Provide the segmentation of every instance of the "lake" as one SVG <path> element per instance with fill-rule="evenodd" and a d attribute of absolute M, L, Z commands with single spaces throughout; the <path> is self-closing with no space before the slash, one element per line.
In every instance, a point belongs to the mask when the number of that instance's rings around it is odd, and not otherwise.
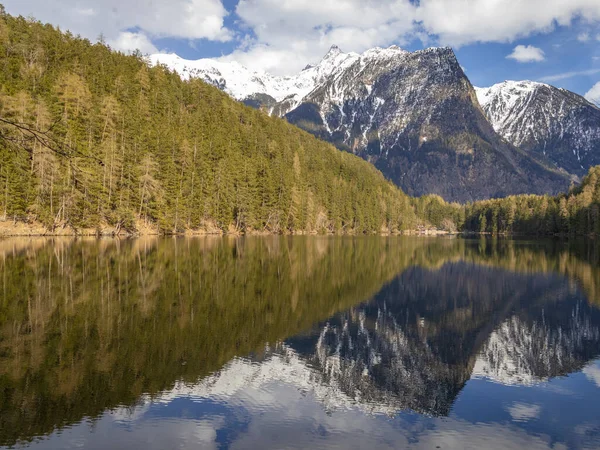
<path fill-rule="evenodd" d="M 0 240 L 0 446 L 39 449 L 214 449 L 351 448 L 479 449 L 486 448 L 568 449 L 600 448 L 600 248 L 591 241 L 552 241 L 411 237 L 314 237 L 81 239 L 19 238 Z"/>

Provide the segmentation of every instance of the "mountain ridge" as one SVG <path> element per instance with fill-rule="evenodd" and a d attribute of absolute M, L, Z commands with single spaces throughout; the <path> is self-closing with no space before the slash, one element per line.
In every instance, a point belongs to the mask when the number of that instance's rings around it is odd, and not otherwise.
<path fill-rule="evenodd" d="M 600 108 L 579 95 L 570 91 L 543 83 L 531 81 L 507 81 L 485 88 L 476 88 L 478 99 L 485 113 L 496 132 L 514 145 L 526 151 L 533 156 L 549 160 L 558 168 L 581 177 L 593 166 L 600 164 Z"/>

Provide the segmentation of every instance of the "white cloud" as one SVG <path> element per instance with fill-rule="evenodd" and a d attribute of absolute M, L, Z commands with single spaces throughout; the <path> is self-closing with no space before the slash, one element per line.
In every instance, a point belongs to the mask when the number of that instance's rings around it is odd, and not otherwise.
<path fill-rule="evenodd" d="M 588 42 L 590 39 L 590 34 L 587 32 L 582 32 L 584 33 L 580 33 L 577 37 L 577 40 L 581 42 Z"/>
<path fill-rule="evenodd" d="M 522 45 L 517 45 L 514 49 L 512 53 L 507 56 L 508 59 L 513 59 L 521 63 L 538 62 L 545 60 L 545 55 L 543 51 L 539 48 L 530 45 L 526 46 Z"/>
<path fill-rule="evenodd" d="M 145 34 L 130 32 L 121 32 L 116 39 L 112 39 L 107 42 L 114 49 L 127 53 L 133 50 L 139 50 L 144 54 L 150 54 L 157 53 L 158 49 L 154 46 L 150 40 Z"/>
<path fill-rule="evenodd" d="M 588 70 L 567 72 L 553 75 L 541 77 L 538 81 L 547 82 L 553 82 L 575 77 L 578 76 L 591 76 L 600 73 L 600 69 L 590 69 Z"/>
<path fill-rule="evenodd" d="M 317 62 L 332 44 L 337 44 L 345 51 L 361 51 L 374 46 L 402 45 L 413 39 L 420 39 L 425 44 L 460 46 L 475 42 L 511 42 L 534 34 L 552 31 L 557 25 L 568 26 L 577 18 L 590 28 L 600 21 L 600 0 L 447 0 L 267 0 L 240 0 L 235 9 L 239 18 L 235 31 L 224 26 L 224 20 L 229 14 L 220 0 L 92 0 L 2 0 L 10 14 L 32 15 L 42 21 L 52 23 L 93 40 L 100 34 L 123 50 L 134 50 L 123 45 L 137 45 L 152 48 L 149 43 L 160 36 L 192 40 L 204 38 L 215 41 L 225 41 L 237 38 L 237 49 L 228 57 L 256 69 L 269 70 L 279 74 L 296 72 L 309 62 Z"/>
<path fill-rule="evenodd" d="M 104 0 L 100 2 L 96 0 L 2 0 L 8 13 L 26 16 L 30 15 L 43 22 L 48 22 L 92 40 L 103 34 L 108 42 L 119 45 L 118 49 L 128 51 L 137 47 L 124 48 L 123 45 L 140 45 L 149 50 L 153 49 L 151 39 L 162 37 L 193 39 L 206 38 L 212 40 L 222 41 L 231 39 L 231 33 L 223 25 L 224 18 L 228 13 L 220 0 Z"/>
<path fill-rule="evenodd" d="M 405 36 L 413 32 L 416 7 L 407 0 L 383 0 L 379 1 L 343 0 L 240 0 L 236 10 L 245 27 L 253 31 L 252 36 L 241 48 L 228 57 L 256 69 L 271 71 L 278 74 L 292 73 L 298 71 L 309 62 L 317 62 L 334 43 L 346 51 L 362 51 L 377 45 L 386 46 L 395 41 L 402 43 Z"/>
<path fill-rule="evenodd" d="M 405 0 L 241 0 L 236 10 L 242 24 L 252 31 L 245 44 L 228 57 L 256 69 L 273 71 L 279 74 L 295 72 L 308 62 L 316 62 L 332 44 L 337 44 L 345 51 L 360 51 L 376 45 L 386 46 L 415 38 L 440 44 L 458 46 L 476 42 L 509 42 L 537 33 L 551 32 L 557 25 L 567 26 L 578 17 L 588 24 L 600 20 L 600 2 L 596 0 L 529 0 L 525 3 L 521 0 L 422 0 L 416 3 Z M 530 60 L 540 61 L 543 55 L 540 51 L 533 53 L 529 50 Z"/>
<path fill-rule="evenodd" d="M 600 21 L 600 2 L 596 0 L 451 0 L 421 0 L 418 14 L 418 18 L 429 32 L 440 36 L 441 42 L 456 46 L 478 41 L 485 42 L 508 42 L 531 35 L 536 32 L 549 32 L 557 25 L 569 25 L 576 18 L 580 17 L 587 21 Z"/>
<path fill-rule="evenodd" d="M 526 422 L 535 419 L 539 417 L 541 412 L 541 408 L 539 405 L 517 402 L 515 402 L 509 407 L 507 409 L 513 420 L 519 422 Z"/>
<path fill-rule="evenodd" d="M 600 82 L 598 82 L 583 96 L 590 102 L 595 104 L 600 107 Z M 596 375 L 596 379 L 599 387 L 600 385 L 600 368 L 595 367 L 585 368 L 584 373 L 588 374 L 588 375 L 593 373 Z M 589 369 L 589 374 L 585 371 Z"/>

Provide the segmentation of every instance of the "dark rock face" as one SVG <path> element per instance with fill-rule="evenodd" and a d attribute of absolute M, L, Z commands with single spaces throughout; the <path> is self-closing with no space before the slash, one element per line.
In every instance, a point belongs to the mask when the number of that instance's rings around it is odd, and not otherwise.
<path fill-rule="evenodd" d="M 250 96 L 243 100 L 243 103 L 251 107 L 258 109 L 263 108 L 267 108 L 271 107 L 277 103 L 275 99 L 267 94 L 258 93 L 260 94 L 254 94 Z"/>
<path fill-rule="evenodd" d="M 543 162 L 538 161 L 514 147 L 497 135 L 479 107 L 475 92 L 450 48 L 440 48 L 411 53 L 400 50 L 381 49 L 366 52 L 340 73 L 330 77 L 305 97 L 300 105 L 285 115 L 289 121 L 324 139 L 331 141 L 340 148 L 354 153 L 371 162 L 396 184 L 411 195 L 438 194 L 448 200 L 465 201 L 523 193 L 556 193 L 567 189 L 569 181 L 567 175 L 550 170 Z"/>
<path fill-rule="evenodd" d="M 477 94 L 483 110 L 496 131 L 508 141 L 538 158 L 544 158 L 552 162 L 556 167 L 574 175 L 581 176 L 585 175 L 590 167 L 600 164 L 600 109 L 577 94 L 545 84 L 528 81 L 507 81 L 488 88 L 476 88 Z"/>

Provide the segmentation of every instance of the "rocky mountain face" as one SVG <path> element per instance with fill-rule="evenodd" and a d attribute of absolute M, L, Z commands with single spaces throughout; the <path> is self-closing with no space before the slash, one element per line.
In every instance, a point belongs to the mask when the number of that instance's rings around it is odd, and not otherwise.
<path fill-rule="evenodd" d="M 487 119 L 479 105 L 476 93 L 450 48 L 433 48 L 412 53 L 393 46 L 387 49 L 375 48 L 360 54 L 343 52 L 334 46 L 318 65 L 308 67 L 295 77 L 278 77 L 251 71 L 237 64 L 209 60 L 185 61 L 173 55 L 153 55 L 152 62 L 165 64 L 185 76 L 199 77 L 252 106 L 265 108 L 270 114 L 285 117 L 292 123 L 371 162 L 406 192 L 412 195 L 435 193 L 449 200 L 465 201 L 523 193 L 556 193 L 569 187 L 568 176 L 553 169 L 542 159 L 536 159 L 500 137 Z"/>
<path fill-rule="evenodd" d="M 591 166 L 600 164 L 600 109 L 582 97 L 569 91 L 541 83 L 526 81 L 506 81 L 487 88 L 475 88 L 478 99 L 487 117 L 497 133 L 514 145 L 535 156 L 549 160 L 558 168 L 579 176 L 585 175 Z"/>
<path fill-rule="evenodd" d="M 394 49 L 368 51 L 337 76 L 330 77 L 306 96 L 301 104 L 285 116 L 289 121 L 370 161 L 406 192 L 412 195 L 435 193 L 449 200 L 466 201 L 527 192 L 555 192 L 567 187 L 565 178 L 548 170 L 540 164 L 502 140 L 494 131 L 480 110 L 474 90 L 461 68 L 452 50 L 448 48 L 436 48 L 412 53 Z"/>

